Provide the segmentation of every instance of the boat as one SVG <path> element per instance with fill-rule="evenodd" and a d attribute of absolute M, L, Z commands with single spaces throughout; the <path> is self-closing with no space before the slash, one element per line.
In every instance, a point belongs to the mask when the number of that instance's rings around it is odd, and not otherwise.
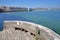
<path fill-rule="evenodd" d="M 11 20 L 9 21 L 4 21 L 4 26 L 3 24 L 4 27 L 2 31 L 0 31 L 0 40 L 60 40 L 60 35 L 56 33 L 52 30 L 46 27 L 39 24 L 34 23 L 25 21 L 16 21 L 12 20 L 14 21 Z"/>

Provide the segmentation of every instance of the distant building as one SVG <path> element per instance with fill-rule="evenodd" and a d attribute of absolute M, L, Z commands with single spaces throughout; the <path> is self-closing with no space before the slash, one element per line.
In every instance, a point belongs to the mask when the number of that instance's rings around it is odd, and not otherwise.
<path fill-rule="evenodd" d="M 29 10 L 28 9 L 28 8 L 20 7 L 11 7 L 1 6 L 0 9 L 2 11 L 6 11 L 4 12 L 11 11 L 28 11 L 31 9 L 29 8 Z"/>
<path fill-rule="evenodd" d="M 13 11 L 28 11 L 28 8 L 16 7 L 10 7 L 10 10 Z"/>
<path fill-rule="evenodd" d="M 49 9 L 47 8 L 33 8 L 33 10 L 40 11 L 45 11 Z"/>

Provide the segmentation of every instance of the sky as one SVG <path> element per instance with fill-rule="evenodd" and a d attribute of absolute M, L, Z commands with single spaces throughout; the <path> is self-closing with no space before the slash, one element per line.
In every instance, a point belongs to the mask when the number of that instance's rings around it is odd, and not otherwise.
<path fill-rule="evenodd" d="M 39 7 L 44 8 L 60 8 L 60 0 L 0 0 L 0 6 L 11 6 L 22 7 L 26 7 L 35 8 Z"/>

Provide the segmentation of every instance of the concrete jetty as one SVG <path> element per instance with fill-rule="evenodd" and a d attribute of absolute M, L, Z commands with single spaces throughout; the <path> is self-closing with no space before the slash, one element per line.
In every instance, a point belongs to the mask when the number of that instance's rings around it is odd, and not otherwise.
<path fill-rule="evenodd" d="M 0 31 L 0 40 L 60 40 L 60 35 L 59 35 L 50 29 L 41 25 L 30 22 L 22 21 L 4 21 L 4 26 L 3 24 L 4 28 L 3 31 Z"/>

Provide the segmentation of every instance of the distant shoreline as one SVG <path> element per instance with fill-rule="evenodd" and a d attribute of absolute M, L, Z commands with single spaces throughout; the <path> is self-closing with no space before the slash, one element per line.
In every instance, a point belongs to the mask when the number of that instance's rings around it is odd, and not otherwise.
<path fill-rule="evenodd" d="M 11 7 L 1 6 L 0 8 L 0 12 L 16 12 L 27 11 L 60 11 L 60 8 L 31 8 L 19 7 Z"/>

